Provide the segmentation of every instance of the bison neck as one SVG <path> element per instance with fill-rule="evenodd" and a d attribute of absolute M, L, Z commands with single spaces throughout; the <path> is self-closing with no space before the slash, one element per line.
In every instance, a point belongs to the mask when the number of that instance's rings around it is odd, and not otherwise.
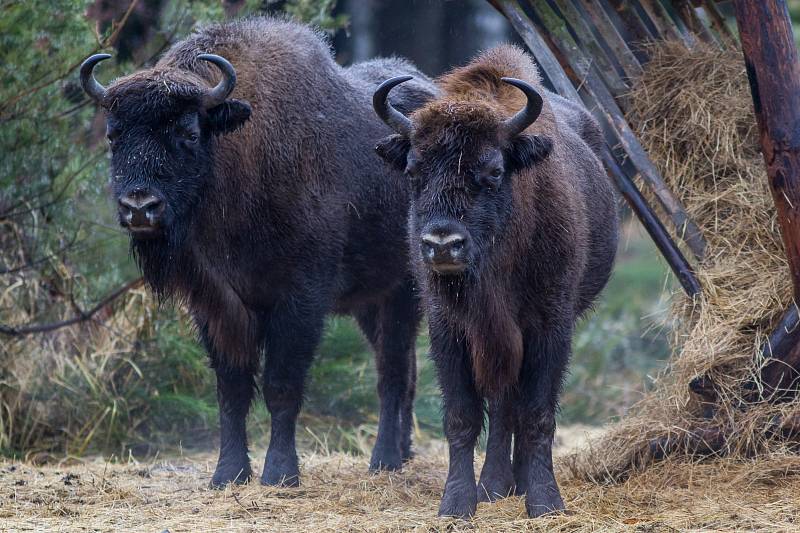
<path fill-rule="evenodd" d="M 195 321 L 202 338 L 214 357 L 218 357 L 237 367 L 253 366 L 258 360 L 260 335 L 254 312 L 246 306 L 241 296 L 241 289 L 235 285 L 236 278 L 230 274 L 230 270 L 226 264 L 210 258 L 204 250 L 186 245 L 179 246 L 165 239 L 151 241 L 133 242 L 134 254 L 147 283 L 162 300 L 176 300 L 186 304 Z"/>

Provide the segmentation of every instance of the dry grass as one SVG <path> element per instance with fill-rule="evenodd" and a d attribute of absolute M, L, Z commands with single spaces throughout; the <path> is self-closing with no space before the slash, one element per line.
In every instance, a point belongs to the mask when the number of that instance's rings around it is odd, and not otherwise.
<path fill-rule="evenodd" d="M 757 130 L 741 53 L 700 48 L 689 51 L 679 44 L 663 43 L 649 46 L 652 59 L 630 94 L 631 109 L 628 117 L 667 182 L 703 232 L 708 245 L 706 258 L 697 271 L 704 293 L 697 302 L 678 294 L 674 302 L 675 355 L 651 394 L 647 395 L 621 423 L 588 452 L 574 458 L 574 474 L 590 478 L 622 478 L 664 453 L 674 456 L 704 455 L 712 451 L 731 457 L 750 457 L 756 454 L 782 454 L 785 444 L 775 430 L 776 421 L 799 411 L 800 401 L 779 405 L 756 402 L 761 366 L 760 347 L 791 301 L 792 288 L 762 157 L 758 150 Z M 712 407 L 713 415 L 690 392 L 687 384 L 700 375 L 710 378 L 717 398 Z"/>
<path fill-rule="evenodd" d="M 477 516 L 469 522 L 435 517 L 446 474 L 446 459 L 441 445 L 427 449 L 401 473 L 374 476 L 366 474 L 367 457 L 325 453 L 307 454 L 302 458 L 303 486 L 298 489 L 265 488 L 256 483 L 219 492 L 206 489 L 215 463 L 211 455 L 198 455 L 142 464 L 134 462 L 110 463 L 99 460 L 53 466 L 0 463 L 0 531 L 71 531 L 270 531 L 313 533 L 355 531 L 628 531 L 651 532 L 684 530 L 707 531 L 786 531 L 795 529 L 800 516 L 800 457 L 774 458 L 756 463 L 722 461 L 707 465 L 665 462 L 615 485 L 593 484 L 559 472 L 562 490 L 569 513 L 530 521 L 526 518 L 522 498 L 513 497 L 494 504 L 480 504 Z"/>

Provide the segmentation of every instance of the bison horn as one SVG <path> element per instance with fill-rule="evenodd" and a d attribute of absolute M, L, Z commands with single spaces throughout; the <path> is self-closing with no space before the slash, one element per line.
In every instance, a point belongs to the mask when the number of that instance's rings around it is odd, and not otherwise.
<path fill-rule="evenodd" d="M 374 93 L 373 98 L 373 107 L 376 113 L 382 120 L 385 123 L 398 133 L 407 137 L 411 134 L 413 127 L 411 120 L 396 109 L 388 102 L 388 94 L 394 87 L 411 79 L 414 77 L 406 75 L 392 78 L 381 83 Z"/>
<path fill-rule="evenodd" d="M 91 99 L 98 103 L 101 103 L 106 92 L 106 88 L 94 78 L 93 71 L 96 64 L 111 57 L 111 55 L 102 53 L 100 54 L 95 54 L 86 59 L 81 65 L 80 70 L 80 81 L 83 89 Z"/>
<path fill-rule="evenodd" d="M 222 72 L 223 76 L 221 81 L 212 89 L 204 95 L 203 102 L 204 106 L 208 109 L 214 107 L 223 103 L 233 90 L 236 84 L 237 78 L 235 70 L 231 63 L 222 57 L 214 54 L 200 54 L 196 58 L 215 64 Z"/>
<path fill-rule="evenodd" d="M 502 81 L 519 89 L 526 95 L 527 99 L 526 106 L 504 122 L 503 128 L 510 139 L 519 134 L 536 121 L 540 114 L 543 106 L 543 99 L 536 89 L 526 82 L 515 78 L 503 77 Z"/>

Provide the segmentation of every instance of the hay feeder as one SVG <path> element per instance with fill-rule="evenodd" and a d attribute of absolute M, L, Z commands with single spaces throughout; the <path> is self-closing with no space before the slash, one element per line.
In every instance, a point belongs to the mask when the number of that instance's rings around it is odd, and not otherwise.
<path fill-rule="evenodd" d="M 686 339 L 678 343 L 684 352 L 671 370 L 675 375 L 669 392 L 639 408 L 639 421 L 623 421 L 599 446 L 607 449 L 581 470 L 591 477 L 622 478 L 634 469 L 669 456 L 749 455 L 773 448 L 776 442 L 795 448 L 800 440 L 800 323 L 796 302 L 800 302 L 800 64 L 785 0 L 719 2 L 705 0 L 489 0 L 509 20 L 533 54 L 550 89 L 591 109 L 603 129 L 607 140 L 602 157 L 608 173 L 661 252 L 686 295 L 677 305 Z M 738 181 L 722 181 L 719 168 L 707 170 L 715 198 L 698 196 L 688 180 L 702 180 L 699 170 L 676 158 L 703 164 L 690 146 L 676 153 L 676 139 L 656 140 L 646 129 L 668 124 L 672 102 L 667 102 L 663 120 L 641 106 L 655 67 L 678 72 L 691 67 L 708 70 L 687 78 L 690 82 L 718 77 L 715 58 L 728 77 L 740 78 L 742 65 L 749 83 L 747 102 L 730 98 L 724 102 L 736 107 L 739 129 L 721 133 L 719 118 L 708 112 L 708 134 L 717 145 L 702 147 L 709 150 L 707 161 L 716 164 L 720 154 L 730 155 Z M 738 294 L 740 304 L 760 300 L 763 305 L 750 316 L 733 323 L 722 302 L 733 303 L 738 295 L 721 281 L 736 276 L 737 266 L 746 262 L 745 244 L 733 242 L 719 223 L 726 215 L 717 204 L 737 195 L 759 215 L 756 221 L 779 228 L 780 238 L 772 228 L 760 228 L 770 244 L 747 250 L 755 260 L 782 268 L 772 284 L 775 290 Z M 686 353 L 698 348 L 704 327 L 723 353 L 736 349 L 738 356 L 716 361 L 713 342 L 702 344 L 710 351 L 704 363 L 685 364 Z M 653 99 L 682 99 L 680 91 L 666 83 L 651 95 Z M 758 272 L 742 267 L 742 288 L 760 289 Z M 727 213 L 746 217 L 750 212 L 733 202 Z M 729 260 L 727 278 L 718 274 L 722 260 Z M 724 327 L 731 328 L 736 342 L 723 338 Z M 723 82 L 719 93 L 730 96 L 732 85 Z M 735 16 L 739 38 L 727 24 Z M 668 156 L 660 158 L 651 151 L 664 147 Z M 728 321 L 713 316 L 715 304 Z M 753 152 L 761 162 L 735 151 Z M 751 340 L 754 346 L 742 348 L 742 339 Z M 665 139 L 673 133 L 665 128 L 659 132 Z M 712 98 L 709 94 L 698 94 L 696 101 Z M 690 102 L 686 112 L 698 114 Z M 657 212 L 647 200 L 654 199 Z M 727 290 L 727 301 L 719 296 Z"/>

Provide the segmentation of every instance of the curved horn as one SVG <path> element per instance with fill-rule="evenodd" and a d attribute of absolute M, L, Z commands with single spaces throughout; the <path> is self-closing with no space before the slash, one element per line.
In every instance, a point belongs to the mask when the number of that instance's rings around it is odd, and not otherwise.
<path fill-rule="evenodd" d="M 199 54 L 197 58 L 214 64 L 220 69 L 223 75 L 222 80 L 204 96 L 203 103 L 206 108 L 211 108 L 223 103 L 233 90 L 236 84 L 237 78 L 234 67 L 223 57 L 213 54 Z"/>
<path fill-rule="evenodd" d="M 526 95 L 527 99 L 526 106 L 504 122 L 503 127 L 509 138 L 514 137 L 523 131 L 534 122 L 539 116 L 543 106 L 543 99 L 536 89 L 526 82 L 515 78 L 503 77 L 502 81 L 519 89 Z"/>
<path fill-rule="evenodd" d="M 86 59 L 81 65 L 80 70 L 80 81 L 83 89 L 91 99 L 98 103 L 101 103 L 107 89 L 94 78 L 93 71 L 96 64 L 111 57 L 109 54 L 102 53 L 100 54 L 95 54 Z"/>
<path fill-rule="evenodd" d="M 394 87 L 411 79 L 414 77 L 406 75 L 391 78 L 380 84 L 373 94 L 373 107 L 376 113 L 382 120 L 385 123 L 398 133 L 407 137 L 411 134 L 413 127 L 411 120 L 396 109 L 388 102 L 388 94 Z"/>

